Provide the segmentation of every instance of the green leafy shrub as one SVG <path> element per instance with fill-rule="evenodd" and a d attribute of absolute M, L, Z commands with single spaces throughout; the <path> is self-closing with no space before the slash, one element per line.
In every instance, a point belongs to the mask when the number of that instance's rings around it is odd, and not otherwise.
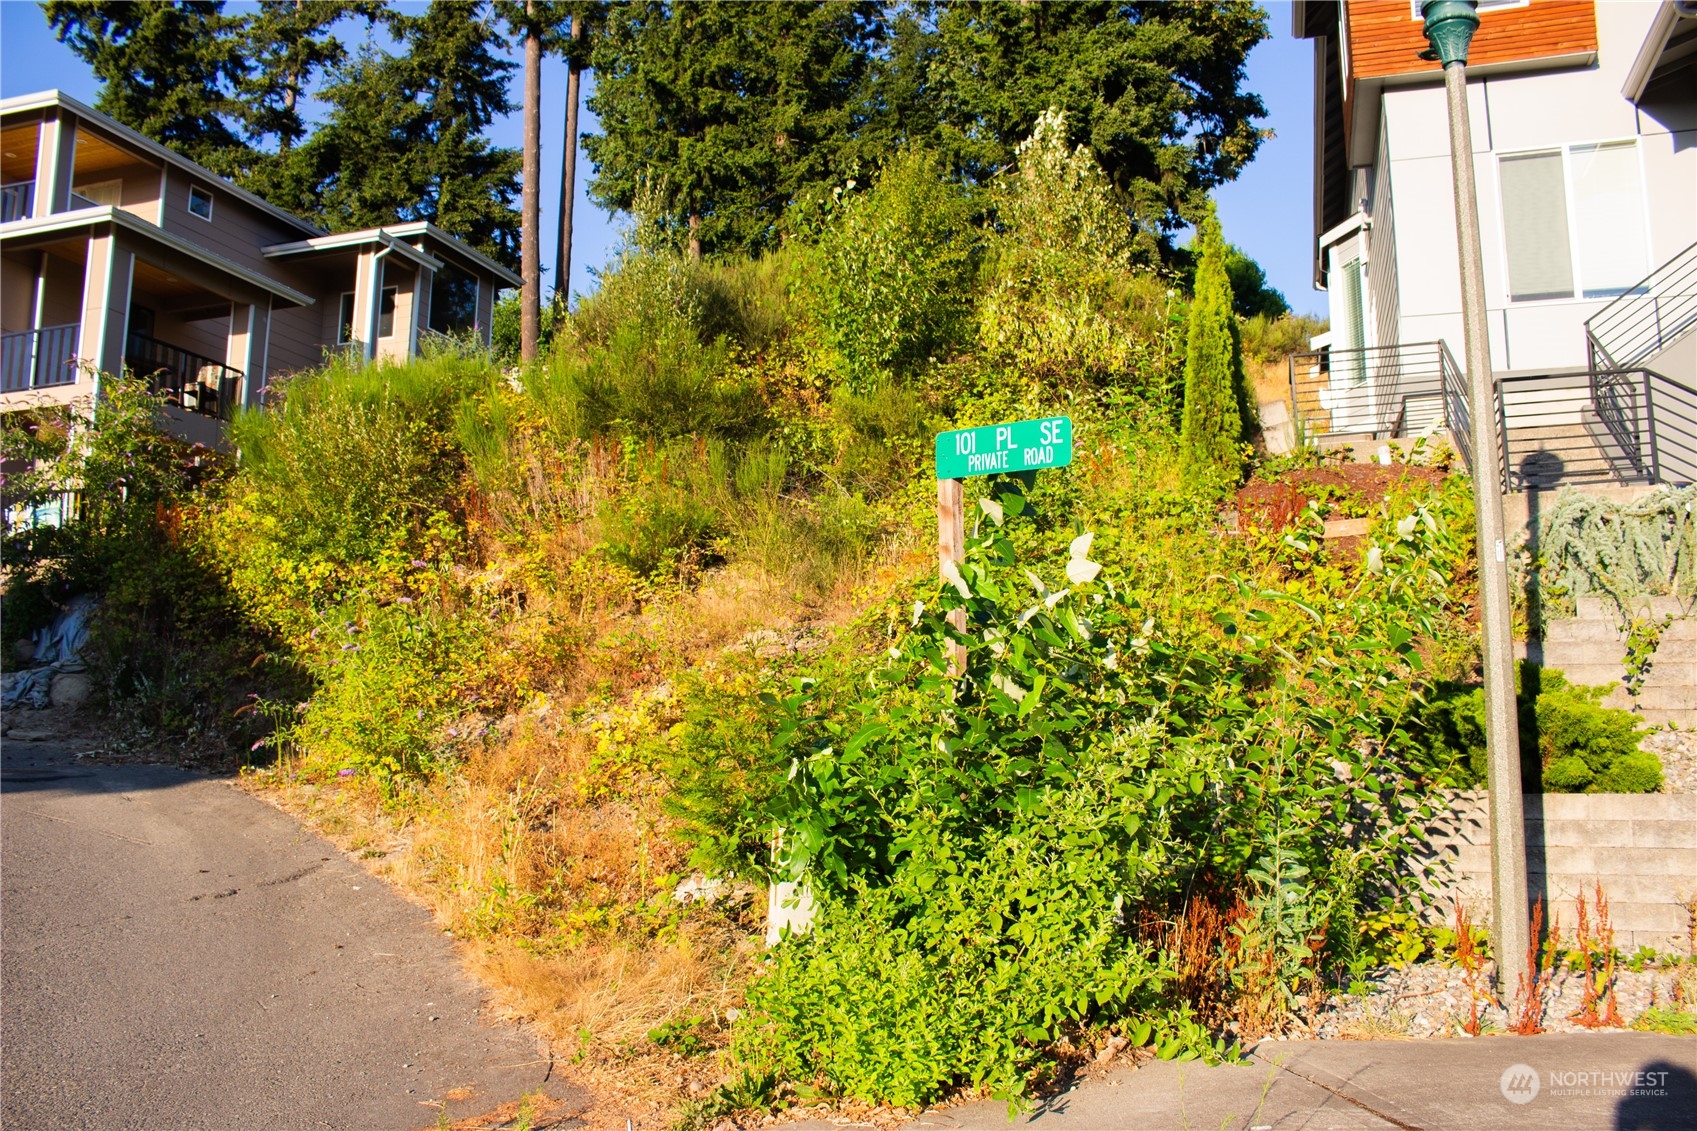
<path fill-rule="evenodd" d="M 978 343 L 997 368 L 1043 384 L 1112 384 L 1147 375 L 1151 355 L 1159 355 L 1173 301 L 1171 289 L 1147 271 L 1138 272 L 1133 229 L 1110 184 L 1088 148 L 1068 146 L 1066 116 L 1053 108 L 1038 118 L 1031 137 L 1019 147 L 1017 165 L 997 178 L 992 195 L 997 222 L 989 240 L 985 275 L 988 283 L 978 311 Z"/>
<path fill-rule="evenodd" d="M 454 723 L 467 713 L 468 701 L 482 688 L 489 637 L 488 623 L 477 614 L 459 616 L 407 599 L 385 606 L 363 603 L 340 608 L 325 618 L 296 655 L 315 680 L 316 690 L 300 712 L 289 702 L 271 707 L 280 725 L 269 741 L 277 751 L 302 755 L 308 768 L 365 772 L 386 785 L 439 770 L 462 740 L 472 736 L 455 733 Z"/>
<path fill-rule="evenodd" d="M 1431 562 L 1439 527 L 1429 519 L 1381 550 L 1383 571 L 1350 597 L 1303 612 L 1274 638 L 1259 631 L 1290 598 L 1236 587 L 1207 634 L 1169 623 L 1090 560 L 1091 535 L 1074 539 L 1055 584 L 1024 568 L 1011 530 L 1000 525 L 1029 510 L 1025 493 L 1004 483 L 979 505 L 983 521 L 954 577 L 915 606 L 911 623 L 878 659 L 826 665 L 764 695 L 768 720 L 738 714 L 738 739 L 749 742 L 769 727 L 772 751 L 726 767 L 724 737 L 688 739 L 673 749 L 674 774 L 694 782 L 772 774 L 715 810 L 689 806 L 692 834 L 722 862 L 734 845 L 743 866 L 809 884 L 822 910 L 813 933 L 785 944 L 753 987 L 737 1041 L 743 1056 L 794 1080 L 817 1076 L 844 1094 L 919 1103 L 968 1081 L 1016 1096 L 1051 1042 L 1086 1025 L 1142 1022 L 1174 1054 L 1221 1056 L 1222 1048 L 1164 989 L 1175 974 L 1165 953 L 1131 928 L 1144 915 L 1166 916 L 1197 882 L 1248 894 L 1256 944 L 1270 954 L 1281 1008 L 1315 979 L 1314 934 L 1343 902 L 1368 898 L 1350 877 L 1394 867 L 1420 814 L 1413 783 L 1398 768 L 1409 739 L 1401 727 L 1417 638 L 1444 600 Z M 950 678 L 946 647 L 957 640 L 968 648 L 964 676 Z M 1295 653 L 1306 665 L 1274 679 L 1270 660 Z M 963 639 L 946 618 L 959 608 L 972 630 Z"/>
<path fill-rule="evenodd" d="M 1262 363 L 1280 361 L 1294 354 L 1310 351 L 1310 339 L 1325 331 L 1328 325 L 1327 320 L 1287 313 L 1275 317 L 1259 314 L 1242 319 L 1240 323 L 1243 357 Z"/>
<path fill-rule="evenodd" d="M 1654 753 L 1638 748 L 1644 731 L 1633 713 L 1600 705 L 1610 688 L 1571 685 L 1559 670 L 1517 664 L 1517 711 L 1523 783 L 1529 791 L 1655 793 L 1662 785 L 1661 763 Z M 1420 712 L 1417 727 L 1423 739 L 1423 767 L 1438 783 L 1453 788 L 1477 788 L 1487 780 L 1483 689 L 1454 683 L 1437 685 Z"/>
<path fill-rule="evenodd" d="M 802 280 L 828 345 L 840 355 L 851 384 L 860 388 L 877 382 L 880 375 L 905 373 L 950 350 L 965 337 L 979 242 L 970 220 L 974 203 L 958 183 L 943 176 L 935 156 L 912 148 L 891 157 L 868 192 L 836 195 L 812 243 L 810 262 Z"/>
<path fill-rule="evenodd" d="M 203 513 L 222 491 L 232 469 L 226 456 L 171 437 L 158 426 L 162 402 L 137 381 L 104 379 L 98 412 L 82 407 L 5 414 L 0 430 L 7 502 L 20 512 L 52 518 L 7 525 L 3 543 L 4 579 L 0 607 L 8 658 L 12 642 L 45 625 L 75 597 L 98 596 L 84 653 L 96 699 L 121 741 L 178 743 L 194 758 L 213 756 L 255 735 L 256 719 L 238 710 L 251 695 L 289 681 L 267 663 L 265 636 L 245 622 L 204 538 Z"/>
<path fill-rule="evenodd" d="M 403 365 L 350 366 L 337 361 L 323 371 L 294 378 L 283 389 L 279 405 L 239 414 L 231 426 L 231 439 L 241 452 L 241 471 L 231 495 L 214 517 L 212 535 L 237 592 L 259 622 L 295 636 L 309 631 L 322 611 L 336 608 L 360 587 L 400 583 L 415 561 L 450 557 L 462 536 L 454 517 L 466 457 L 457 442 L 459 405 L 488 383 L 488 367 L 475 359 L 445 356 Z"/>

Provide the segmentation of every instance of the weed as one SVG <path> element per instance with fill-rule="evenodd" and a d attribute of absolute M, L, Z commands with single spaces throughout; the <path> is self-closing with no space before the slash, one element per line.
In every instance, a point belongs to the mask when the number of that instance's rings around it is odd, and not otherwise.
<path fill-rule="evenodd" d="M 1577 896 L 1577 922 L 1575 942 L 1583 972 L 1581 1004 L 1569 1018 L 1586 1028 L 1619 1027 L 1623 1024 L 1618 1012 L 1615 994 L 1615 954 L 1608 902 L 1599 880 L 1595 886 L 1594 904 L 1589 909 L 1583 890 Z"/>
<path fill-rule="evenodd" d="M 1455 903 L 1454 919 L 1456 964 L 1463 970 L 1463 978 L 1469 994 L 1469 1015 L 1462 1027 L 1469 1036 L 1478 1036 L 1483 1031 L 1479 1004 L 1492 1000 L 1482 967 L 1482 961 L 1476 944 L 1475 929 L 1469 920 L 1463 905 L 1459 899 Z"/>
<path fill-rule="evenodd" d="M 1529 1036 L 1542 1032 L 1546 997 L 1553 973 L 1556 950 L 1558 945 L 1558 930 L 1553 915 L 1547 939 L 1543 937 L 1544 900 L 1540 895 L 1534 906 L 1530 922 L 1529 941 L 1524 970 L 1517 975 L 1516 1010 L 1510 1021 L 1510 1030 L 1518 1035 Z"/>

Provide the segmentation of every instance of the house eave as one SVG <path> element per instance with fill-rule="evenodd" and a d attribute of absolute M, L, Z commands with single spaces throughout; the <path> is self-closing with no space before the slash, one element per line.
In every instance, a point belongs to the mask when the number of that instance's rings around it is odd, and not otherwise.
<path fill-rule="evenodd" d="M 320 234 L 324 229 L 265 200 L 103 113 L 56 89 L 0 99 L 0 117 L 35 110 L 61 108 L 88 119 L 101 128 L 122 136 L 126 142 L 156 158 L 194 176 L 216 183 L 221 191 L 229 192 L 238 199 L 292 226 L 309 233 Z"/>
<path fill-rule="evenodd" d="M 470 263 L 480 270 L 493 276 L 510 287 L 520 287 L 524 283 L 520 276 L 429 221 L 415 221 L 402 224 L 384 225 L 383 231 L 400 239 L 412 239 L 426 237 L 438 241 L 454 254 Z"/>
<path fill-rule="evenodd" d="M 260 251 L 266 259 L 285 259 L 351 249 L 373 244 L 388 248 L 419 265 L 434 270 L 441 270 L 444 265 L 442 261 L 400 240 L 384 227 L 351 232 L 335 233 L 306 240 L 265 246 Z"/>
<path fill-rule="evenodd" d="M 26 218 L 0 225 L 0 246 L 9 240 L 93 229 L 103 224 L 109 224 L 200 262 L 288 304 L 302 307 L 315 305 L 315 299 L 286 285 L 238 264 L 121 209 L 110 206 L 96 206 L 38 217 Z"/>

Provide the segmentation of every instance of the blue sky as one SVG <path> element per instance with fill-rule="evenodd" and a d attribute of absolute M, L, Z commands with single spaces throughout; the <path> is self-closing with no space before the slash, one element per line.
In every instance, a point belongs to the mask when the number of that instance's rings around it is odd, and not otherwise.
<path fill-rule="evenodd" d="M 1254 257 L 1298 312 L 1324 311 L 1324 297 L 1311 286 L 1311 216 L 1312 58 L 1310 44 L 1290 37 L 1290 4 L 1270 2 L 1267 7 L 1272 37 L 1255 48 L 1248 63 L 1248 87 L 1262 96 L 1269 113 L 1264 125 L 1275 133 L 1240 179 L 1217 192 L 1219 211 L 1226 237 Z M 0 98 L 56 87 L 89 104 L 97 98 L 100 86 L 84 63 L 54 38 L 38 6 L 26 0 L 0 0 Z M 541 202 L 544 230 L 545 289 L 552 284 L 552 245 L 559 204 L 559 134 L 563 132 L 566 68 L 557 60 L 546 61 L 543 76 L 543 178 Z M 591 170 L 580 151 L 571 288 L 577 294 L 593 289 L 592 269 L 606 263 L 618 245 L 618 222 L 589 201 L 584 190 Z M 516 113 L 494 125 L 491 138 L 499 145 L 518 147 L 522 141 L 522 122 Z M 595 117 L 584 108 L 580 118 L 585 132 L 598 129 Z M 514 71 L 512 96 L 517 103 L 522 90 L 522 74 Z M 585 98 L 591 88 L 592 76 L 586 75 Z"/>

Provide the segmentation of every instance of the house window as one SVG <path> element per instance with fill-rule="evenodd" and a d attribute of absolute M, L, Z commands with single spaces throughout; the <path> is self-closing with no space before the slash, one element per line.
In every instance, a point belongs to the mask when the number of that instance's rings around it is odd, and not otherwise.
<path fill-rule="evenodd" d="M 345 291 L 341 296 L 337 338 L 337 345 L 345 345 L 354 341 L 354 293 Z"/>
<path fill-rule="evenodd" d="M 394 335 L 395 314 L 397 287 L 384 287 L 381 291 L 378 338 L 388 338 Z"/>
<path fill-rule="evenodd" d="M 436 272 L 432 281 L 431 300 L 428 325 L 430 329 L 445 333 L 468 330 L 477 324 L 478 278 L 449 265 L 445 266 Z"/>
<path fill-rule="evenodd" d="M 213 198 L 210 191 L 197 185 L 190 185 L 188 195 L 188 212 L 209 222 L 213 219 Z"/>
<path fill-rule="evenodd" d="M 1649 271 L 1644 194 L 1636 143 L 1624 142 L 1579 144 L 1544 151 L 1503 156 L 1500 160 L 1504 237 L 1511 300 L 1516 302 L 1574 298 L 1605 298 L 1625 293 Z"/>
<path fill-rule="evenodd" d="M 121 178 L 104 181 L 84 184 L 74 187 L 74 193 L 93 205 L 100 206 L 121 207 L 123 184 Z"/>

